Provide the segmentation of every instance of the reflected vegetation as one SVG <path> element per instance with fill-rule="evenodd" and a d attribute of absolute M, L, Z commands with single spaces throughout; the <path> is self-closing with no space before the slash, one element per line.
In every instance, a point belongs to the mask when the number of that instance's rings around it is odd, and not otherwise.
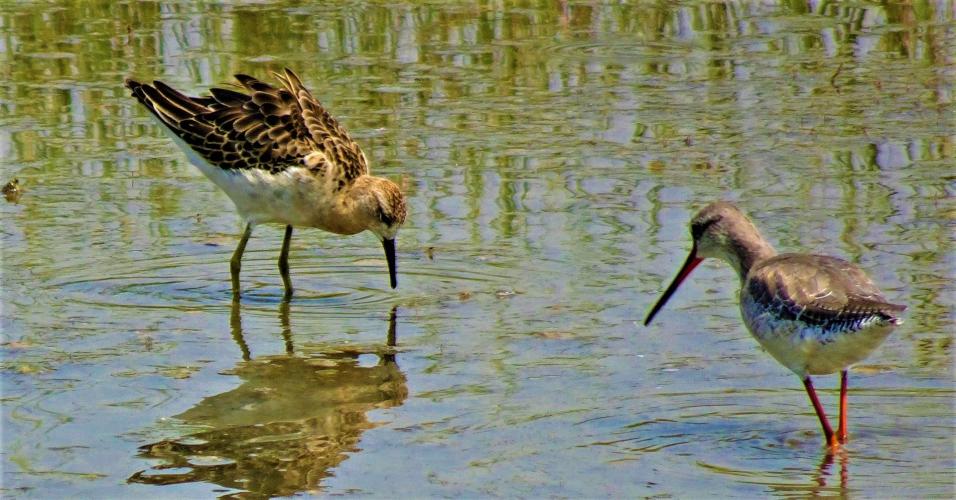
<path fill-rule="evenodd" d="M 202 481 L 268 496 L 285 495 L 317 490 L 332 468 L 360 449 L 358 443 L 363 432 L 376 426 L 366 415 L 372 410 L 400 406 L 407 396 L 406 378 L 398 366 L 394 349 L 396 338 L 396 307 L 390 313 L 385 346 L 355 347 L 309 346 L 293 351 L 288 315 L 288 302 L 284 301 L 280 309 L 287 349 L 287 354 L 251 357 L 239 321 L 241 307 L 237 300 L 233 305 L 232 321 L 233 335 L 243 352 L 244 361 L 225 374 L 240 377 L 241 385 L 227 392 L 208 397 L 192 408 L 173 417 L 183 425 L 201 427 L 202 431 L 141 446 L 138 457 L 161 460 L 161 464 L 133 474 L 129 482 L 162 485 Z M 375 364 L 368 364 L 366 356 L 378 358 Z"/>
<path fill-rule="evenodd" d="M 816 435 L 797 437 L 792 447 L 776 439 L 816 425 L 797 385 L 742 330 L 730 286 L 701 279 L 655 334 L 635 326 L 686 251 L 688 215 L 713 199 L 730 199 L 748 210 L 778 249 L 838 255 L 862 265 L 889 297 L 911 306 L 904 324 L 858 372 L 852 466 L 845 489 L 860 496 L 948 496 L 953 492 L 954 255 L 956 124 L 953 2 L 634 2 L 564 1 L 86 2 L 52 2 L 0 2 L 0 184 L 17 179 L 25 194 L 15 203 L 0 202 L 0 363 L 3 496 L 123 497 L 173 494 L 145 484 L 219 485 L 267 494 L 368 492 L 372 496 L 618 497 L 842 494 L 841 455 L 820 464 Z M 381 256 L 362 236 L 331 239 L 306 230 L 291 251 L 299 301 L 278 306 L 268 302 L 282 290 L 274 265 L 281 232 L 265 226 L 250 245 L 243 268 L 245 303 L 231 310 L 227 260 L 242 228 L 228 199 L 194 169 L 122 86 L 124 76 L 158 79 L 197 94 L 242 72 L 265 78 L 285 66 L 293 68 L 362 146 L 374 173 L 396 180 L 407 194 L 410 214 L 398 243 L 402 287 L 393 293 L 381 287 Z M 397 302 L 403 305 L 402 371 L 381 339 L 377 317 Z M 399 406 L 394 423 L 370 432 L 373 409 Z M 163 423 L 172 414 L 188 429 L 170 433 Z"/>

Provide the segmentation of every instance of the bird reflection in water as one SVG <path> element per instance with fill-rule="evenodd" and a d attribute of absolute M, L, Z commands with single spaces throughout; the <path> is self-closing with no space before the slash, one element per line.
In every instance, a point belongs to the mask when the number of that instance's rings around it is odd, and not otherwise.
<path fill-rule="evenodd" d="M 844 499 L 852 492 L 848 489 L 849 475 L 848 468 L 850 452 L 846 448 L 827 449 L 819 463 L 813 457 L 814 463 L 805 469 L 806 475 L 802 472 L 795 475 L 795 469 L 792 464 L 786 466 L 777 473 L 771 473 L 767 476 L 772 478 L 767 484 L 771 497 L 806 498 L 835 497 Z M 839 471 L 834 470 L 834 463 L 839 461 Z M 784 480 L 777 481 L 778 477 Z"/>
<path fill-rule="evenodd" d="M 279 312 L 287 354 L 253 358 L 243 337 L 238 303 L 234 304 L 231 319 L 232 334 L 242 352 L 243 360 L 230 373 L 243 379 L 241 385 L 230 391 L 206 398 L 192 408 L 174 417 L 186 424 L 206 427 L 205 431 L 140 447 L 139 458 L 160 459 L 163 463 L 131 475 L 129 482 L 162 485 L 202 481 L 257 494 L 272 496 L 318 491 L 322 480 L 351 452 L 357 451 L 361 433 L 376 426 L 365 416 L 370 410 L 400 406 L 407 397 L 406 379 L 395 360 L 396 308 L 391 309 L 386 345 L 340 349 L 302 348 L 294 355 L 288 318 L 288 303 L 284 302 Z M 358 358 L 364 355 L 378 355 L 378 363 L 370 367 Z"/>
<path fill-rule="evenodd" d="M 816 479 L 816 483 L 822 487 L 826 487 L 828 477 L 832 475 L 831 469 L 837 454 L 839 455 L 840 469 L 840 487 L 841 491 L 845 491 L 848 481 L 848 467 L 849 457 L 848 452 L 844 449 L 838 450 L 828 450 L 823 459 L 818 469 L 818 473 Z"/>
<path fill-rule="evenodd" d="M 230 328 L 233 339 L 238 346 L 242 354 L 243 361 L 251 361 L 251 352 L 246 342 L 242 328 L 241 315 L 241 304 L 237 298 L 232 301 L 230 320 Z M 285 344 L 285 350 L 288 355 L 294 354 L 294 346 L 291 331 L 291 326 L 289 318 L 290 314 L 290 300 L 282 300 L 279 306 L 279 316 L 282 336 Z M 395 321 L 397 306 L 393 306 L 390 312 L 388 342 L 387 346 L 394 347 Z"/>

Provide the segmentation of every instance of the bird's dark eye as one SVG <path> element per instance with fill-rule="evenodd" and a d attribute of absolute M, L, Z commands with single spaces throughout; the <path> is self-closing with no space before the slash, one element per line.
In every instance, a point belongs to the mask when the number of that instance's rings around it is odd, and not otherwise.
<path fill-rule="evenodd" d="M 712 217 L 710 218 L 693 222 L 691 226 L 691 232 L 693 239 L 697 240 L 701 237 L 706 230 L 712 225 L 718 221 L 718 217 Z"/>
<path fill-rule="evenodd" d="M 395 222 L 395 218 L 386 213 L 380 206 L 377 211 L 378 218 L 382 221 L 385 225 L 390 226 Z"/>

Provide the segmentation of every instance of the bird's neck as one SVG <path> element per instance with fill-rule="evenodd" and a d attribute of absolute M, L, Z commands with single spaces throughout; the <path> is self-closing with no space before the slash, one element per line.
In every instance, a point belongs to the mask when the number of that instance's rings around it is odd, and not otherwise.
<path fill-rule="evenodd" d="M 751 268 L 759 262 L 772 257 L 776 255 L 777 253 L 773 246 L 759 234 L 760 233 L 755 231 L 737 235 L 730 240 L 727 254 L 725 258 L 736 271 L 742 282 L 744 281 Z"/>

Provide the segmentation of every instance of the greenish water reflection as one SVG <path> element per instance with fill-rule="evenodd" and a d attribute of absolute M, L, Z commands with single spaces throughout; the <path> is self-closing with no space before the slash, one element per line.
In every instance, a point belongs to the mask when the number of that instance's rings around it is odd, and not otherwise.
<path fill-rule="evenodd" d="M 848 4 L 828 2 L 740 3 L 481 2 L 477 3 L 300 2 L 63 2 L 0 2 L 0 185 L 19 178 L 22 193 L 16 202 L 0 202 L 0 366 L 3 496 L 199 496 L 312 492 L 382 496 L 758 496 L 829 495 L 949 497 L 956 465 L 952 343 L 955 305 L 953 227 L 956 220 L 953 8 L 946 2 Z M 244 259 L 242 308 L 231 308 L 227 261 L 242 228 L 228 199 L 192 167 L 122 86 L 123 77 L 156 78 L 198 94 L 242 71 L 263 78 L 286 65 L 293 68 L 362 145 L 375 173 L 398 181 L 409 198 L 409 218 L 398 239 L 399 291 L 382 287 L 380 253 L 367 234 L 343 239 L 303 230 L 291 252 L 298 296 L 284 308 L 275 261 L 281 230 L 258 229 Z M 829 253 L 858 262 L 893 300 L 910 305 L 906 322 L 851 378 L 851 447 L 828 463 L 799 382 L 758 349 L 741 325 L 727 269 L 705 265 L 653 330 L 636 326 L 688 249 L 687 219 L 705 203 L 721 197 L 739 202 L 779 250 Z M 399 305 L 401 371 L 382 349 L 383 318 Z M 283 475 L 267 469 L 289 450 L 302 450 Z M 823 405 L 834 406 L 834 380 L 822 379 Z"/>
<path fill-rule="evenodd" d="M 139 457 L 160 460 L 162 464 L 131 475 L 129 482 L 164 485 L 203 481 L 240 491 L 246 490 L 269 496 L 318 491 L 321 481 L 330 475 L 330 470 L 352 453 L 360 451 L 358 444 L 362 432 L 375 426 L 365 415 L 371 410 L 401 405 L 408 395 L 405 378 L 398 366 L 395 353 L 384 347 L 349 347 L 308 346 L 295 353 L 290 332 L 287 338 L 287 353 L 246 360 L 223 374 L 239 377 L 242 381 L 239 386 L 226 392 L 206 397 L 195 406 L 175 416 L 182 425 L 199 427 L 204 431 L 141 446 Z M 390 314 L 386 346 L 394 346 L 396 338 L 396 312 L 394 308 Z M 234 337 L 246 353 L 247 349 L 241 326 L 234 322 Z M 281 314 L 285 331 L 289 332 L 289 309 L 284 307 Z M 234 304 L 233 318 L 241 316 L 241 306 Z M 376 358 L 375 364 L 368 364 L 366 357 Z"/>

